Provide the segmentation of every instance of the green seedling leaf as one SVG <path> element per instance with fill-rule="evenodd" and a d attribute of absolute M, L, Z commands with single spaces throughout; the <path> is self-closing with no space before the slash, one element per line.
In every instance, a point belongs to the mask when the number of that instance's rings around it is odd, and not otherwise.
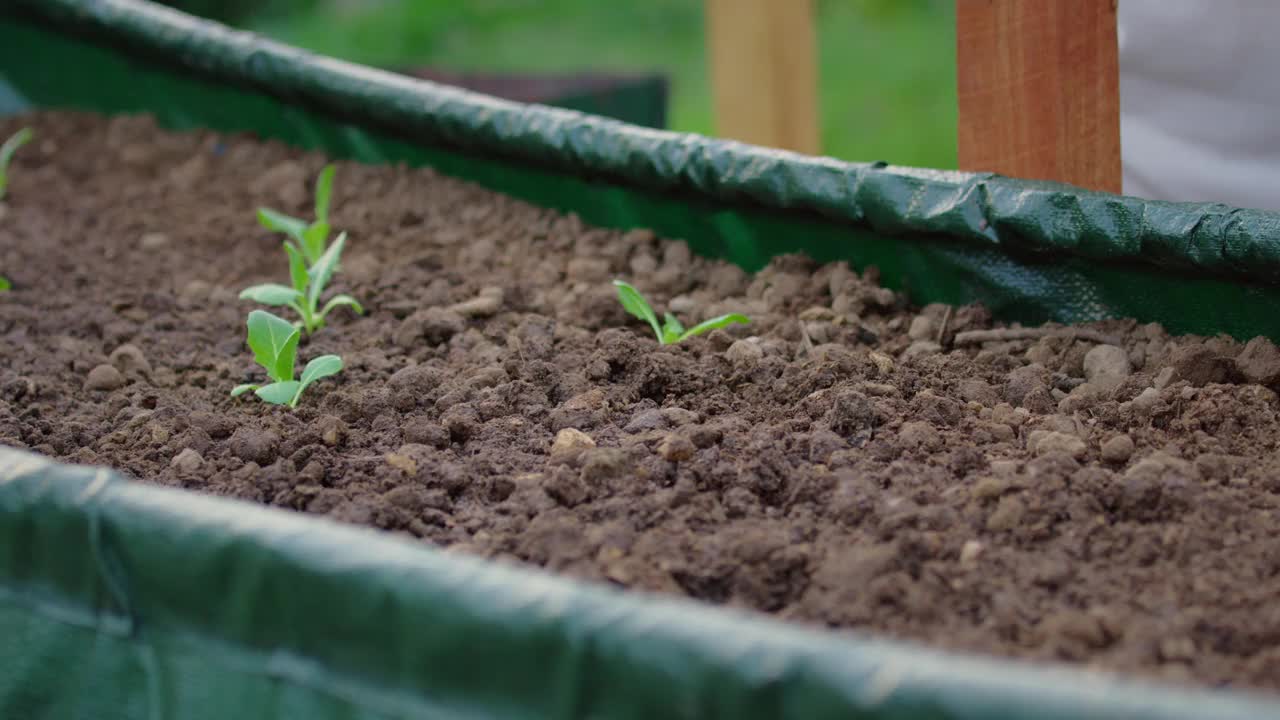
<path fill-rule="evenodd" d="M 745 324 L 750 322 L 746 316 L 736 313 L 731 313 L 707 320 L 687 330 L 675 316 L 669 312 L 664 314 L 664 322 L 659 324 L 655 314 L 648 302 L 634 287 L 620 280 L 614 280 L 613 283 L 617 289 L 620 301 L 626 310 L 634 316 L 649 323 L 653 329 L 660 344 L 664 345 L 676 343 L 700 334 L 735 323 Z"/>
<path fill-rule="evenodd" d="M 297 395 L 291 404 L 296 406 L 297 399 L 308 386 L 316 381 L 336 374 L 343 369 L 343 361 L 338 355 L 324 355 L 313 359 L 307 365 L 302 373 L 300 386 L 297 391 Z"/>
<path fill-rule="evenodd" d="M 266 311 L 256 310 L 250 313 L 247 323 L 248 327 L 248 343 L 255 356 L 255 360 L 266 369 L 269 377 L 278 382 L 285 382 L 293 379 L 293 368 L 296 351 L 301 332 L 290 323 Z"/>
<path fill-rule="evenodd" d="M 635 317 L 648 322 L 654 331 L 660 343 L 664 340 L 662 329 L 652 308 L 644 297 L 634 287 L 620 280 L 614 280 L 613 284 L 617 289 L 619 299 L 625 310 Z"/>
<path fill-rule="evenodd" d="M 712 330 L 725 327 L 731 324 L 747 324 L 751 321 L 744 315 L 737 313 L 731 313 L 712 318 L 696 325 L 679 335 L 676 342 L 708 332 Z"/>
<path fill-rule="evenodd" d="M 344 306 L 350 306 L 356 314 L 362 315 L 364 312 L 362 305 L 352 297 L 346 294 L 340 294 L 330 299 L 318 314 L 319 320 L 323 321 L 329 312 L 337 307 Z"/>
<path fill-rule="evenodd" d="M 19 148 L 31 140 L 35 136 L 31 128 L 22 128 L 0 145 L 0 200 L 4 197 L 7 191 L 8 179 L 8 169 L 14 155 Z"/>
<path fill-rule="evenodd" d="M 327 239 L 331 228 L 327 222 L 317 221 L 305 229 L 303 233 L 302 246 L 309 261 L 314 262 L 325 252 Z"/>
<path fill-rule="evenodd" d="M 677 343 L 685 329 L 676 317 L 669 312 L 664 314 L 664 322 L 662 328 L 662 344 Z"/>
<path fill-rule="evenodd" d="M 268 208 L 258 208 L 257 215 L 260 225 L 273 232 L 280 232 L 293 239 L 301 248 L 304 243 L 304 234 L 308 224 L 304 221 Z"/>
<path fill-rule="evenodd" d="M 252 286 L 243 290 L 239 295 L 240 299 L 249 300 L 270 306 L 290 306 L 303 297 L 302 293 L 293 288 L 271 283 Z"/>
<path fill-rule="evenodd" d="M 0 276 L 0 291 L 6 291 L 10 290 L 12 286 L 10 282 L 6 277 Z"/>
<path fill-rule="evenodd" d="M 334 242 L 314 263 L 307 271 L 309 282 L 307 293 L 307 302 L 310 308 L 316 308 L 319 298 L 338 264 L 346 239 L 346 233 L 342 232 Z"/>
<path fill-rule="evenodd" d="M 307 267 L 301 251 L 290 243 L 286 242 L 284 248 L 288 256 L 291 281 L 294 288 L 300 296 L 305 296 L 309 279 L 307 273 Z"/>
<path fill-rule="evenodd" d="M 260 398 L 269 403 L 280 405 L 293 405 L 302 384 L 295 380 L 288 381 L 278 382 L 258 388 L 254 393 Z"/>
<path fill-rule="evenodd" d="M 255 384 L 243 384 L 235 387 L 231 392 L 231 397 L 238 397 L 249 391 L 258 389 L 260 387 Z"/>
<path fill-rule="evenodd" d="M 337 167 L 333 164 L 328 164 L 322 170 L 317 180 L 315 190 L 315 220 L 312 226 L 323 224 L 327 236 L 328 228 L 328 217 L 334 177 Z"/>

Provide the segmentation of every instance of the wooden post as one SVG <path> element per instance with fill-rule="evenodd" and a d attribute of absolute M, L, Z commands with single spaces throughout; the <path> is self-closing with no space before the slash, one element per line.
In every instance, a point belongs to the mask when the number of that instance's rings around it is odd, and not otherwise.
<path fill-rule="evenodd" d="M 704 0 L 710 75 L 717 135 L 764 146 L 788 149 L 811 154 L 820 152 L 817 92 L 816 50 L 812 0 Z"/>
<path fill-rule="evenodd" d="M 1118 50 L 1116 31 L 1116 0 L 956 0 L 958 100 L 959 104 L 958 157 L 961 169 L 994 172 L 1016 177 L 1060 181 L 1095 190 L 1121 192 L 1122 171 L 1120 148 Z"/>

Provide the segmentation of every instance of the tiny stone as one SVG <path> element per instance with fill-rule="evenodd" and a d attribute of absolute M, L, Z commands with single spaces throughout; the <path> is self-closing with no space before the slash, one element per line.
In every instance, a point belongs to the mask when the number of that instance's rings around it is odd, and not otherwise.
<path fill-rule="evenodd" d="M 125 378 L 113 365 L 103 364 L 95 367 L 88 373 L 84 388 L 93 391 L 111 391 L 124 386 Z"/>
<path fill-rule="evenodd" d="M 1063 452 L 1077 459 L 1082 458 L 1087 451 L 1087 446 L 1084 441 L 1074 435 L 1055 431 L 1036 431 L 1030 434 L 1028 442 L 1028 449 L 1032 450 L 1038 457 L 1054 452 Z"/>
<path fill-rule="evenodd" d="M 1266 385 L 1274 385 L 1280 382 L 1280 350 L 1268 339 L 1264 337 L 1256 337 L 1248 342 L 1243 350 L 1235 359 L 1237 369 L 1248 382 Z"/>
<path fill-rule="evenodd" d="M 609 261 L 599 258 L 577 257 L 569 261 L 566 270 L 566 279 L 571 282 L 581 282 L 594 283 L 601 282 L 607 279 L 610 273 Z"/>
<path fill-rule="evenodd" d="M 1008 488 L 1008 484 L 1004 481 L 994 477 L 983 477 L 976 481 L 970 491 L 970 495 L 973 500 L 981 502 L 995 499 L 1002 495 Z"/>
<path fill-rule="evenodd" d="M 190 448 L 186 448 L 177 454 L 171 461 L 170 466 L 181 472 L 187 473 L 196 472 L 203 462 L 203 459 L 200 453 Z"/>
<path fill-rule="evenodd" d="M 910 344 L 907 349 L 902 353 L 901 357 L 905 359 L 936 354 L 942 351 L 941 345 L 935 342 L 926 340 L 918 340 Z"/>
<path fill-rule="evenodd" d="M 264 467 L 271 464 L 275 459 L 279 437 L 276 433 L 249 427 L 240 427 L 232 435 L 229 441 L 231 452 L 237 457 L 246 462 L 256 463 L 260 466 Z"/>
<path fill-rule="evenodd" d="M 412 476 L 416 474 L 418 467 L 416 462 L 413 458 L 406 454 L 394 453 L 386 453 L 385 458 L 387 464 L 401 471 L 407 475 Z"/>
<path fill-rule="evenodd" d="M 1026 511 L 1024 504 L 1015 496 L 1007 496 L 1002 498 L 995 511 L 991 513 L 986 523 L 987 529 L 994 532 L 1001 532 L 1011 530 L 1020 524 Z"/>
<path fill-rule="evenodd" d="M 1112 345 L 1098 345 L 1092 349 L 1084 356 L 1083 363 L 1084 374 L 1087 381 L 1098 390 L 1106 392 L 1113 389 L 1123 382 L 1132 372 L 1127 353 L 1120 348 Z"/>
<path fill-rule="evenodd" d="M 1154 408 L 1159 403 L 1160 399 L 1159 391 L 1154 388 L 1146 388 L 1135 398 L 1131 402 L 1134 409 L 1139 411 L 1148 412 Z"/>
<path fill-rule="evenodd" d="M 699 308 L 695 299 L 687 295 L 681 295 L 671 299 L 668 304 L 668 310 L 673 313 L 680 315 L 689 315 L 694 313 Z"/>
<path fill-rule="evenodd" d="M 970 565 L 976 562 L 985 547 L 981 542 L 972 539 L 965 542 L 960 550 L 959 559 L 960 563 L 966 565 Z"/>
<path fill-rule="evenodd" d="M 691 459 L 695 451 L 695 446 L 689 438 L 677 433 L 669 433 L 660 443 L 657 449 L 659 455 L 668 461 L 679 462 Z"/>
<path fill-rule="evenodd" d="M 154 251 L 163 248 L 169 244 L 169 238 L 166 234 L 158 232 L 149 232 L 142 235 L 139 242 L 141 249 L 149 251 Z"/>
<path fill-rule="evenodd" d="M 660 409 L 647 409 L 637 412 L 623 428 L 624 432 L 635 433 L 652 430 L 667 429 L 670 425 L 670 420 Z"/>
<path fill-rule="evenodd" d="M 669 408 L 664 408 L 661 412 L 663 416 L 674 426 L 682 426 L 698 422 L 700 417 L 697 413 L 680 407 L 673 407 Z"/>
<path fill-rule="evenodd" d="M 735 341 L 725 352 L 725 358 L 735 365 L 750 367 L 756 365 L 763 359 L 764 353 L 763 348 L 756 342 L 744 339 Z"/>
<path fill-rule="evenodd" d="M 940 447 L 942 443 L 939 433 L 930 423 L 921 421 L 911 421 L 903 424 L 898 433 L 899 444 L 909 448 L 921 448 L 927 450 L 934 450 Z"/>
<path fill-rule="evenodd" d="M 324 444 L 331 447 L 337 446 L 345 439 L 347 432 L 347 427 L 345 422 L 336 416 L 328 415 L 320 418 L 316 423 L 316 427 Z"/>
<path fill-rule="evenodd" d="M 1101 457 L 1105 462 L 1115 464 L 1122 464 L 1128 461 L 1135 449 L 1135 442 L 1127 435 L 1121 434 L 1106 441 L 1101 448 Z"/>
<path fill-rule="evenodd" d="M 123 373 L 134 371 L 150 374 L 152 367 L 140 349 L 132 344 L 124 344 L 114 350 L 109 357 L 110 363 Z"/>
<path fill-rule="evenodd" d="M 892 373 L 894 369 L 894 361 L 889 356 L 876 352 L 870 352 L 868 355 L 869 359 L 875 364 L 880 375 L 888 375 Z"/>
<path fill-rule="evenodd" d="M 425 416 L 419 416 L 411 419 L 405 423 L 403 430 L 405 442 L 425 445 L 442 449 L 448 447 L 451 439 L 448 431 L 438 423 Z M 329 439 L 325 438 L 327 445 Z"/>
<path fill-rule="evenodd" d="M 922 314 L 916 316 L 912 321 L 908 331 L 908 336 L 914 340 L 933 340 L 937 332 L 937 328 L 933 319 L 927 315 Z"/>
<path fill-rule="evenodd" d="M 596 446 L 594 439 L 582 431 L 572 428 L 564 428 L 557 433 L 550 449 L 550 457 L 553 462 L 563 462 L 578 456 L 582 451 Z"/>

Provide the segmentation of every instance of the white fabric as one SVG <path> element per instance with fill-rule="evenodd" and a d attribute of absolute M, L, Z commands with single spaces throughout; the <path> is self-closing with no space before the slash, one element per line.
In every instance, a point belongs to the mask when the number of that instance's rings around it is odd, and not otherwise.
<path fill-rule="evenodd" d="M 1119 0 L 1118 11 L 1122 147 L 1124 193 L 1151 199 L 1186 201 L 1217 201 L 1240 207 L 1280 210 L 1280 0 Z"/>

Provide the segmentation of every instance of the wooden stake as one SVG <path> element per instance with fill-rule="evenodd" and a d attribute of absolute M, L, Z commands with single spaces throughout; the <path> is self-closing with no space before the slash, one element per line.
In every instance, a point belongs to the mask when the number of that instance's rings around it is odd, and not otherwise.
<path fill-rule="evenodd" d="M 817 90 L 816 49 L 812 0 L 705 0 L 708 53 L 717 135 L 750 143 L 814 154 L 820 153 Z"/>
<path fill-rule="evenodd" d="M 959 104 L 958 155 L 961 170 L 991 171 L 1015 177 L 1060 181 L 1095 190 L 1120 193 L 1122 178 L 1120 146 L 1118 52 L 1116 32 L 1116 0 L 956 0 L 958 100 Z"/>

